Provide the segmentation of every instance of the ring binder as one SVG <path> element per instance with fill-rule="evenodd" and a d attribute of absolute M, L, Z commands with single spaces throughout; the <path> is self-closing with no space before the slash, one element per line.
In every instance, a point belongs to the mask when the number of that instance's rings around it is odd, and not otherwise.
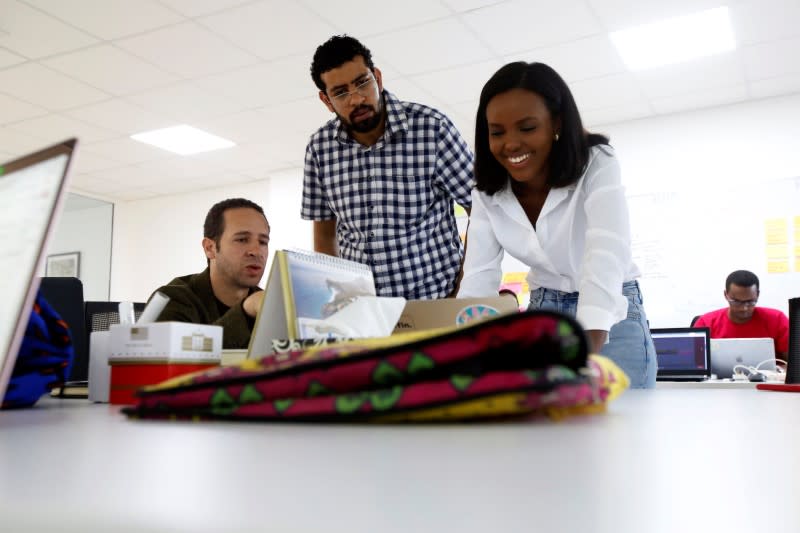
<path fill-rule="evenodd" d="M 345 306 L 358 296 L 375 296 L 376 292 L 373 274 L 368 266 L 342 258 L 304 250 L 288 249 L 277 251 L 274 256 L 262 304 L 256 319 L 248 350 L 248 359 L 272 353 L 272 340 L 285 340 L 303 338 L 323 338 L 335 336 L 333 332 L 325 330 L 324 319 Z"/>

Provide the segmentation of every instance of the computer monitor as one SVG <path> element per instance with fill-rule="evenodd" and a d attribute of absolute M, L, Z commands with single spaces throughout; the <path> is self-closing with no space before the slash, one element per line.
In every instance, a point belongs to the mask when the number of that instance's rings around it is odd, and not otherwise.
<path fill-rule="evenodd" d="M 789 299 L 789 338 L 787 368 L 785 383 L 800 386 L 800 298 Z"/>
<path fill-rule="evenodd" d="M 63 142 L 0 165 L 0 241 L 5 246 L 0 257 L 0 277 L 3 281 L 3 295 L 0 299 L 0 402 L 4 397 L 39 285 L 39 279 L 36 275 L 43 262 L 48 240 L 51 235 L 65 198 L 69 173 L 74 153 L 78 143 L 75 138 Z"/>

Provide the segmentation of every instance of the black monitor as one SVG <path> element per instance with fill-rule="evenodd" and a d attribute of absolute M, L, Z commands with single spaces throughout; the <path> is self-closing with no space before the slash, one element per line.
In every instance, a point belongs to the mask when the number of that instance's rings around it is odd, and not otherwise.
<path fill-rule="evenodd" d="M 787 364 L 787 372 L 785 382 L 787 384 L 800 384 L 800 298 L 789 299 L 789 338 Z"/>

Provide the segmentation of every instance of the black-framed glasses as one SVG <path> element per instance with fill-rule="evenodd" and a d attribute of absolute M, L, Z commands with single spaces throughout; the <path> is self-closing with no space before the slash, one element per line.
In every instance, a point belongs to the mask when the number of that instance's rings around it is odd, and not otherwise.
<path fill-rule="evenodd" d="M 375 80 L 371 73 L 368 73 L 366 78 L 357 82 L 353 90 L 347 91 L 343 88 L 338 88 L 331 94 L 330 98 L 338 103 L 344 103 L 349 101 L 350 97 L 357 93 L 358 94 L 365 97 L 369 95 L 372 88 L 372 85 Z"/>
<path fill-rule="evenodd" d="M 729 298 L 727 300 L 731 306 L 738 307 L 754 307 L 757 303 L 757 299 L 747 300 L 740 300 Z"/>

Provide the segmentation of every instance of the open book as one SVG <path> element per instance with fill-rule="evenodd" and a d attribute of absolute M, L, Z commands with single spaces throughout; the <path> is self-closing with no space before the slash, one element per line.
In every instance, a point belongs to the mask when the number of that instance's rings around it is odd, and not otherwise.
<path fill-rule="evenodd" d="M 275 254 L 268 279 L 262 306 L 257 316 L 248 351 L 248 357 L 256 357 L 270 353 L 273 339 L 310 339 L 342 336 L 333 325 L 326 320 L 360 297 L 376 295 L 373 274 L 368 266 L 340 258 L 312 252 L 296 250 L 279 250 Z"/>

